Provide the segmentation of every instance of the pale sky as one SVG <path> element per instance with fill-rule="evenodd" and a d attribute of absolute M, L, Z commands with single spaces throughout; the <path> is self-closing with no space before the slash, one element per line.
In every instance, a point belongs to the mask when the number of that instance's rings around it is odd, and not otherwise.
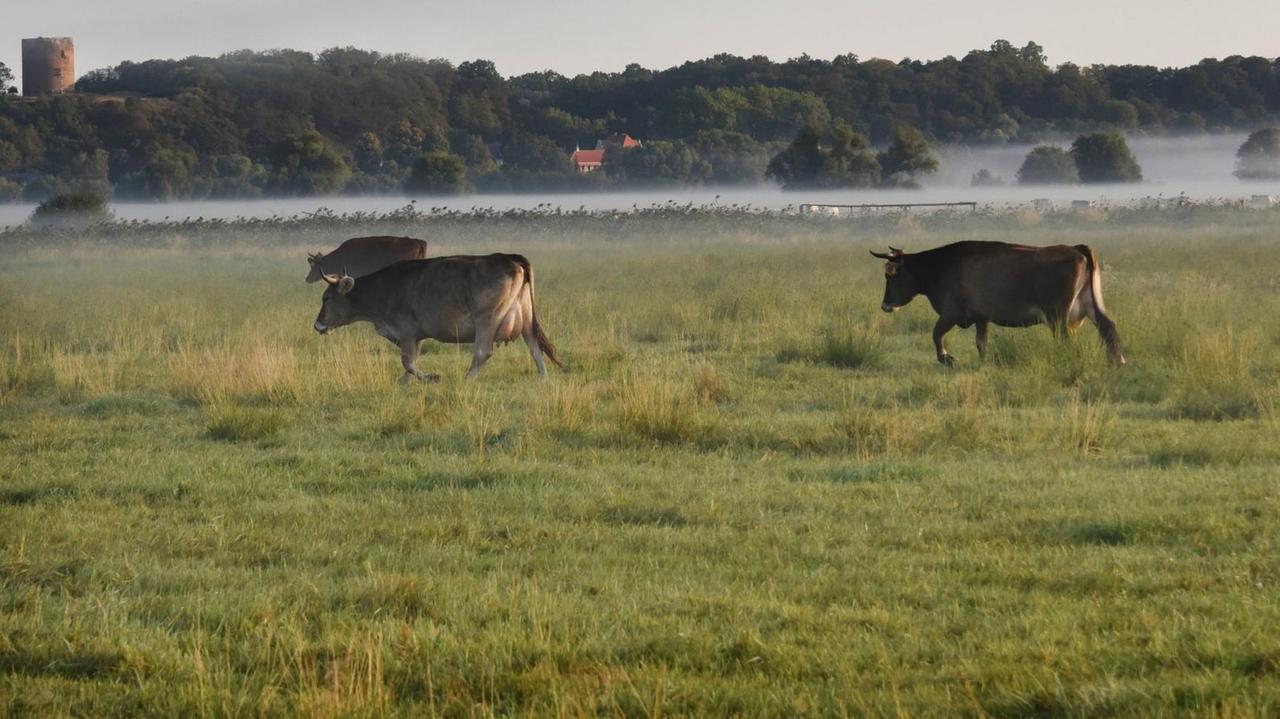
<path fill-rule="evenodd" d="M 130 60 L 221 54 L 230 50 L 284 48 L 314 51 L 338 45 L 461 61 L 479 58 L 492 59 L 504 76 L 549 68 L 568 75 L 594 70 L 618 71 L 631 62 L 658 69 L 723 52 L 745 55 L 764 54 L 778 61 L 805 53 L 822 59 L 850 52 L 862 57 L 935 59 L 989 46 L 994 39 L 1006 39 L 1019 46 L 1032 39 L 1044 46 L 1050 62 L 1179 65 L 1235 54 L 1280 57 L 1280 0 L 1155 1 L 1151 0 L 1082 0 L 1047 3 L 1032 0 L 902 1 L 801 0 L 766 2 L 750 0 L 648 0 L 641 2 L 558 0 L 174 0 L 5 0 L 0 11 L 0 59 L 20 78 L 20 38 L 35 36 L 72 36 L 76 44 L 76 74 Z"/>

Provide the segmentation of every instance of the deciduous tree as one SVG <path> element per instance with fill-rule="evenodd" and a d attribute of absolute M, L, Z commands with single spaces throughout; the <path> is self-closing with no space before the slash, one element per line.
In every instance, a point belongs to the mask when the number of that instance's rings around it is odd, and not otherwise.
<path fill-rule="evenodd" d="M 1234 174 L 1243 180 L 1280 179 L 1280 127 L 1270 127 L 1253 132 L 1237 151 L 1237 168 Z"/>
<path fill-rule="evenodd" d="M 1071 155 L 1075 162 L 1081 181 L 1086 183 L 1137 182 L 1142 180 L 1141 169 L 1128 146 L 1124 136 L 1116 132 L 1100 132 L 1083 135 L 1077 138 L 1071 147 Z"/>
<path fill-rule="evenodd" d="M 465 160 L 459 155 L 438 151 L 429 153 L 419 158 L 413 163 L 410 174 L 404 185 L 405 192 L 411 195 L 449 195 L 467 192 L 473 188 L 467 178 L 467 168 Z"/>

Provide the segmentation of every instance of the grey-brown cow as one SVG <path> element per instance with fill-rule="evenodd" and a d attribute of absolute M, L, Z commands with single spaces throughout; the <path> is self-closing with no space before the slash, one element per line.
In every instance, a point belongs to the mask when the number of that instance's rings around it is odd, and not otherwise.
<path fill-rule="evenodd" d="M 870 253 L 885 260 L 886 287 L 881 309 L 890 313 L 909 303 L 916 295 L 924 294 L 939 316 L 932 333 L 938 361 L 950 367 L 955 361 L 943 346 L 944 335 L 952 328 L 976 325 L 976 342 L 980 355 L 985 355 L 989 324 L 1020 328 L 1045 323 L 1057 334 L 1075 330 L 1086 316 L 1095 323 L 1116 365 L 1126 364 L 1116 327 L 1104 309 L 1100 269 L 1095 252 L 1088 245 L 1036 247 L 997 242 L 963 241 L 919 253 L 906 253 L 891 247 L 889 253 Z"/>
<path fill-rule="evenodd" d="M 475 343 L 475 351 L 467 378 L 474 378 L 491 355 L 495 343 L 505 343 L 523 336 L 540 374 L 546 375 L 543 354 L 559 367 L 556 350 L 543 331 L 534 311 L 532 266 L 524 256 L 511 254 L 495 254 L 480 256 L 450 256 L 400 262 L 358 279 L 348 275 L 325 274 L 322 278 L 328 283 L 314 327 L 321 334 L 354 322 L 370 321 L 378 333 L 399 347 L 406 383 L 416 378 L 426 381 L 437 381 L 440 376 L 421 372 L 416 365 L 422 340 L 431 339 L 448 343 Z"/>
<path fill-rule="evenodd" d="M 426 258 L 427 242 L 416 238 L 387 236 L 369 236 L 349 239 L 328 254 L 308 254 L 310 271 L 306 279 L 307 284 L 317 282 L 326 274 L 345 275 L 360 278 L 399 261 Z"/>

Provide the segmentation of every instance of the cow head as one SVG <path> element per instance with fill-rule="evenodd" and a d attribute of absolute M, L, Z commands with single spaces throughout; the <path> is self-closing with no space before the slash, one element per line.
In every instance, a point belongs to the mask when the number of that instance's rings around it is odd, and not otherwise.
<path fill-rule="evenodd" d="M 350 324 L 358 319 L 351 299 L 348 295 L 354 288 L 356 280 L 348 275 L 321 274 L 321 278 L 329 285 L 322 296 L 322 306 L 314 324 L 315 331 L 324 334 L 335 328 Z"/>
<path fill-rule="evenodd" d="M 886 312 L 892 312 L 909 303 L 919 292 L 918 284 L 905 264 L 906 255 L 901 249 L 890 247 L 890 253 L 870 252 L 873 256 L 886 260 L 884 268 L 886 283 L 884 296 L 882 302 L 882 310 Z"/>
<path fill-rule="evenodd" d="M 306 279 L 306 283 L 313 283 L 322 279 L 323 273 L 320 262 L 323 256 L 318 253 L 308 253 L 307 258 L 310 268 L 309 274 Z"/>

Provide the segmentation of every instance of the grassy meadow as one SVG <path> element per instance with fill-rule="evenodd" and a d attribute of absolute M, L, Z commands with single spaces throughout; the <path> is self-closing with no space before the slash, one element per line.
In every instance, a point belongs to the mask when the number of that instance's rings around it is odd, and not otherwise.
<path fill-rule="evenodd" d="M 402 388 L 397 350 L 363 324 L 320 337 L 312 330 L 322 286 L 304 284 L 305 253 L 369 231 L 354 226 L 277 235 L 219 228 L 216 242 L 150 233 L 149 240 L 13 237 L 0 290 L 0 716 L 750 716 L 1277 716 L 1280 712 L 1280 214 L 1243 211 L 1184 221 L 1045 220 L 1036 216 L 873 222 L 760 218 L 749 223 L 629 220 L 616 234 L 602 221 L 552 217 L 397 228 L 432 241 L 431 254 L 517 250 L 534 262 L 539 316 L 569 367 L 540 380 L 523 345 L 502 346 L 476 383 L 463 382 L 471 348 L 427 343 L 420 367 L 444 380 Z M 912 251 L 966 238 L 1093 245 L 1103 259 L 1105 296 L 1131 365 L 1112 369 L 1091 324 L 1062 344 L 1045 329 L 993 329 L 989 358 L 979 363 L 970 329 L 948 335 L 956 369 L 937 365 L 928 334 L 935 316 L 922 297 L 892 317 L 879 312 L 883 271 L 866 250 L 891 242 Z"/>

